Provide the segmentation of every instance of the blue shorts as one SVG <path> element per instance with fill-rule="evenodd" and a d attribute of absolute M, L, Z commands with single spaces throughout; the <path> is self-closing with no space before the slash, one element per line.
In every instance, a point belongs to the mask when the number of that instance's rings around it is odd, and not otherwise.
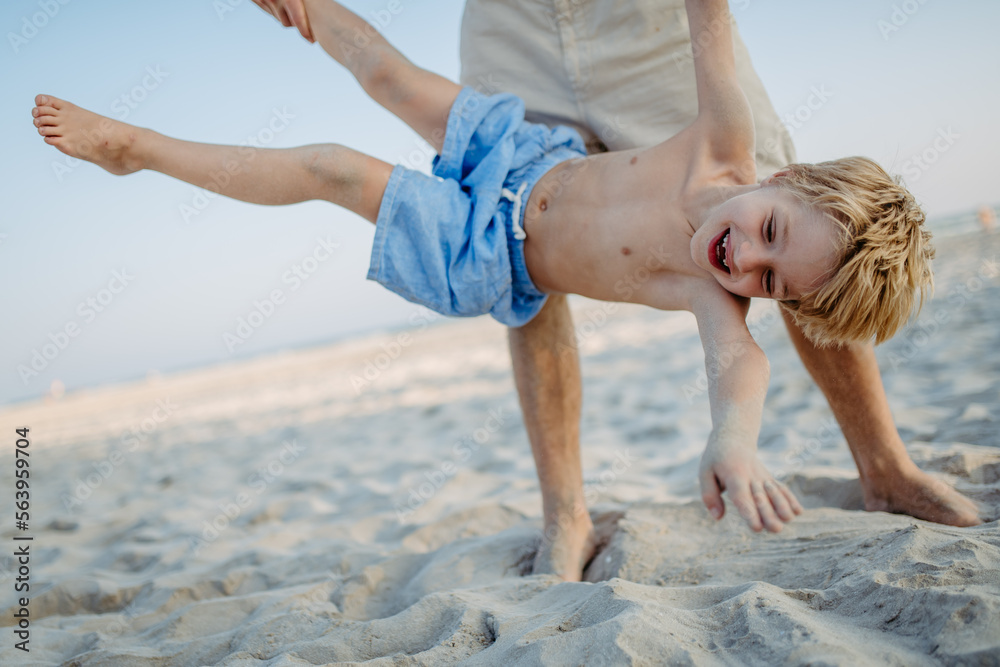
<path fill-rule="evenodd" d="M 394 167 L 381 202 L 367 279 L 374 280 L 406 299 L 448 316 L 475 316 L 488 313 L 506 326 L 517 327 L 529 322 L 541 309 L 548 296 L 535 286 L 527 272 L 524 256 L 523 212 L 532 189 L 541 176 L 558 163 L 587 155 L 578 132 L 564 126 L 552 127 L 524 122 L 524 103 L 510 94 L 486 96 L 464 87 L 449 112 L 442 153 L 434 159 L 432 176 L 400 166 Z"/>

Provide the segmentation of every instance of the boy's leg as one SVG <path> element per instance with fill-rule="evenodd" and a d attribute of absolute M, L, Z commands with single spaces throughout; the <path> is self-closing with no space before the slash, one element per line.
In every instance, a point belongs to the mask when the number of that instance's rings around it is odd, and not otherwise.
<path fill-rule="evenodd" d="M 436 151 L 441 152 L 449 112 L 461 88 L 459 84 L 414 65 L 392 46 L 372 26 L 352 12 L 332 0 L 306 0 L 306 8 L 313 35 L 327 53 L 350 71 L 369 95 L 377 102 L 402 120 L 433 146 Z"/>
<path fill-rule="evenodd" d="M 387 163 L 344 147 L 330 144 L 286 149 L 266 149 L 206 144 L 182 141 L 106 118 L 54 97 L 38 95 L 33 113 L 34 123 L 46 142 L 71 156 L 91 161 L 114 174 L 123 175 L 143 169 L 151 169 L 238 200 L 265 205 L 282 205 L 317 199 L 329 201 L 357 213 L 372 223 L 376 221 L 382 196 L 393 168 Z"/>

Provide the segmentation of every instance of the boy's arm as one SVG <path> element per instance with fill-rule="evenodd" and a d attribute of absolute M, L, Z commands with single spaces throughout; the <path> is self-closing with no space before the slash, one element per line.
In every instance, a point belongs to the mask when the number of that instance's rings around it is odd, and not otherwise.
<path fill-rule="evenodd" d="M 751 108 L 737 78 L 729 8 L 727 0 L 686 0 L 696 78 L 698 106 L 698 123 L 706 126 L 715 156 L 727 161 L 739 159 L 741 167 L 748 156 L 753 161 L 755 133 Z"/>
<path fill-rule="evenodd" d="M 792 493 L 766 470 L 757 457 L 757 442 L 769 376 L 769 367 L 766 357 L 750 335 L 745 323 L 748 302 L 728 294 L 714 294 L 699 299 L 694 309 L 705 353 L 713 427 L 701 464 L 700 477 L 703 501 L 716 519 L 725 514 L 721 491 L 728 491 L 731 500 L 752 529 L 757 531 L 764 527 L 773 532 L 780 531 L 783 524 L 801 512 L 801 507 Z"/>

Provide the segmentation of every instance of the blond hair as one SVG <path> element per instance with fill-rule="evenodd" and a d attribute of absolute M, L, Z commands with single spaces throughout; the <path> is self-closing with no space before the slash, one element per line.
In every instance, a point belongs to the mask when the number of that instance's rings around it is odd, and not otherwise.
<path fill-rule="evenodd" d="M 919 289 L 919 307 L 934 290 L 930 262 L 934 255 L 929 232 L 922 228 L 926 216 L 900 181 L 891 177 L 875 162 L 865 157 L 850 157 L 816 164 L 792 164 L 774 176 L 774 183 L 829 216 L 842 230 L 839 267 L 823 285 L 798 299 L 780 302 L 809 340 L 821 347 L 874 338 L 880 344 L 893 336 L 909 319 Z"/>

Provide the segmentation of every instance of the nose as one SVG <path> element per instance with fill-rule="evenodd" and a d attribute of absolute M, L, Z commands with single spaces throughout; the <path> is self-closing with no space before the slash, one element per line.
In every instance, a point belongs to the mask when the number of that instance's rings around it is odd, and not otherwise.
<path fill-rule="evenodd" d="M 737 247 L 733 257 L 733 264 L 739 273 L 749 273 L 758 268 L 763 260 L 761 249 L 757 246 L 748 241 L 744 241 Z"/>

